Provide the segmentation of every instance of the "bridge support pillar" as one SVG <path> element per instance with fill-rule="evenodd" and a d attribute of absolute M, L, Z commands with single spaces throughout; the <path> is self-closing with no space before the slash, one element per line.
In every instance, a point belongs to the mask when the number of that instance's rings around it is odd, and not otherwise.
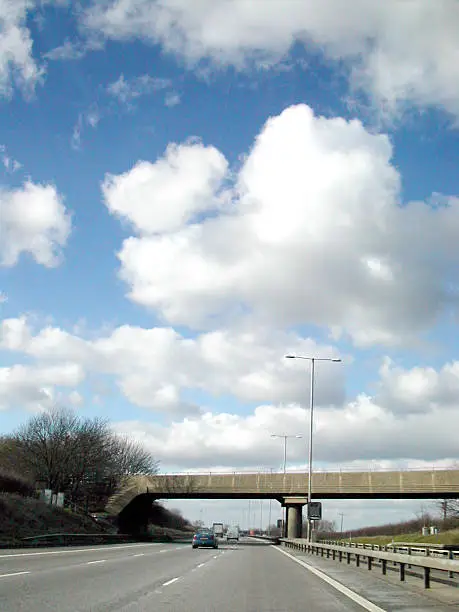
<path fill-rule="evenodd" d="M 302 508 L 307 502 L 307 498 L 295 498 L 284 498 L 283 504 L 286 508 L 286 537 L 290 539 L 299 538 L 302 536 Z"/>

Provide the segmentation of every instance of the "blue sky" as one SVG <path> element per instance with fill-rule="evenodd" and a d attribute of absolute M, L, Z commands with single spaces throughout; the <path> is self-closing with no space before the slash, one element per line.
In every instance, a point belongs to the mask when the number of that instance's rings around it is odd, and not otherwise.
<path fill-rule="evenodd" d="M 64 1 L 20 2 L 5 10 L 0 38 L 7 41 L 8 53 L 0 57 L 0 182 L 0 292 L 0 429 L 8 433 L 35 412 L 56 405 L 71 405 L 83 414 L 109 416 L 117 430 L 132 434 L 149 446 L 165 470 L 279 467 L 281 454 L 268 435 L 274 429 L 297 432 L 307 430 L 308 363 L 283 361 L 285 352 L 343 358 L 343 364 L 322 364 L 317 371 L 317 465 L 323 467 L 396 467 L 454 463 L 459 451 L 451 425 L 456 421 L 459 368 L 456 357 L 459 209 L 458 138 L 459 94 L 454 90 L 457 4 L 448 2 L 407 15 L 396 1 L 351 12 L 340 21 L 341 2 L 257 0 L 200 2 L 194 13 L 186 2 L 143 0 L 88 0 L 77 5 Z M 305 447 L 293 445 L 289 462 L 298 468 L 305 464 Z M 357 525 L 372 517 L 364 505 L 354 516 Z M 347 445 L 335 444 L 341 432 L 347 432 Z M 264 19 L 257 19 L 249 6 L 257 6 Z M 389 503 L 381 515 L 394 516 Z M 424 27 L 433 24 L 427 40 Z"/>

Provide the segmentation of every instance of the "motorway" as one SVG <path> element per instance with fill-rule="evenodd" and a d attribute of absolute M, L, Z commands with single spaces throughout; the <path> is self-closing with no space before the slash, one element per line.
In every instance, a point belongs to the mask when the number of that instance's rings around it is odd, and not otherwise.
<path fill-rule="evenodd" d="M 278 549 L 265 543 L 242 540 L 239 544 L 221 544 L 218 550 L 192 549 L 190 544 L 136 544 L 39 550 L 0 550 L 0 612 L 130 612 L 158 610 L 170 610 L 176 612 L 298 612 L 327 612 L 368 610 L 375 612 L 394 610 L 445 610 L 443 606 L 425 607 L 413 602 L 413 596 L 397 585 L 397 592 L 387 586 L 379 586 L 380 597 L 390 601 L 390 606 L 375 605 L 332 579 L 326 580 L 319 570 L 309 570 Z"/>

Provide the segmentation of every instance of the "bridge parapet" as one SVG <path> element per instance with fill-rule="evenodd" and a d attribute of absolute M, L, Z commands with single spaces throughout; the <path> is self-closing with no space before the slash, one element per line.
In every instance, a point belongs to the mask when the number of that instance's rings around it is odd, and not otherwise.
<path fill-rule="evenodd" d="M 176 498 L 262 498 L 274 498 L 280 501 L 286 497 L 302 497 L 308 494 L 308 473 L 290 473 L 282 474 L 269 472 L 253 474 L 238 473 L 228 474 L 200 474 L 137 476 L 127 479 L 119 492 L 110 499 L 107 505 L 107 511 L 112 514 L 117 514 L 138 495 L 148 494 L 157 499 Z M 459 497 L 459 469 L 441 470 L 436 469 L 423 471 L 363 472 L 318 472 L 313 474 L 312 483 L 313 497 L 317 499 L 356 498 L 434 498 Z"/>

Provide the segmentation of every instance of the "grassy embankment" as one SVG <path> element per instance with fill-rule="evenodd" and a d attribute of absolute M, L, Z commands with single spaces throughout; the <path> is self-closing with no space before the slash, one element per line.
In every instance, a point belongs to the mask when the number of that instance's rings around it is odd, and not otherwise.
<path fill-rule="evenodd" d="M 107 534 L 116 534 L 117 530 L 116 526 L 107 521 L 97 522 L 85 514 L 74 512 L 66 508 L 59 508 L 48 504 L 38 499 L 33 485 L 22 477 L 0 469 L 0 546 L 16 546 L 21 544 L 25 538 L 61 533 L 72 534 L 86 534 L 95 536 L 94 541 L 99 540 L 98 535 Z M 186 530 L 174 528 L 176 525 L 169 525 L 175 517 L 170 511 L 158 506 L 158 517 L 162 526 L 150 525 L 149 536 L 155 540 L 161 541 L 191 539 L 191 535 Z"/>
<path fill-rule="evenodd" d="M 419 532 L 402 534 L 397 535 L 356 537 L 350 540 L 354 543 L 362 543 L 378 545 L 386 545 L 392 542 L 436 544 L 457 545 L 459 546 L 459 529 L 453 529 L 433 535 L 423 536 Z M 344 542 L 349 542 L 349 539 L 345 539 Z"/>

